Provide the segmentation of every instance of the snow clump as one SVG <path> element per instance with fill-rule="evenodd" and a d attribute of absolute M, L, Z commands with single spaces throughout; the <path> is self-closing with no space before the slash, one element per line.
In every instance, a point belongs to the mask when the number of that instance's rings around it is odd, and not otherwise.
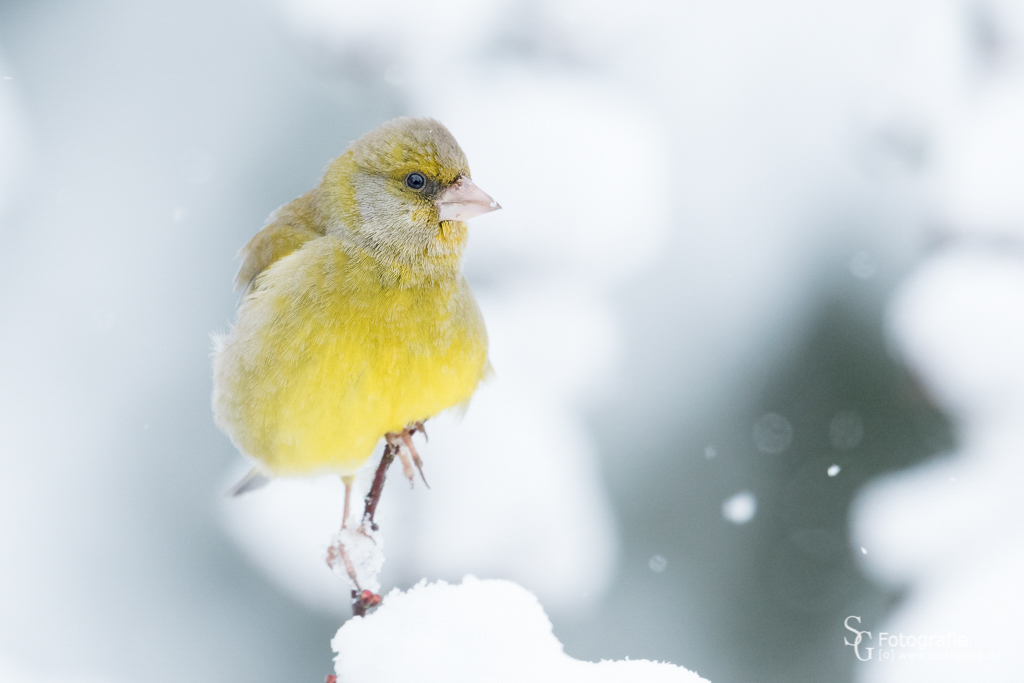
<path fill-rule="evenodd" d="M 553 636 L 551 623 L 534 595 L 513 582 L 502 580 L 480 580 L 468 575 L 460 585 L 421 582 L 406 593 L 394 589 L 385 599 L 383 606 L 369 616 L 352 618 L 338 632 L 331 644 L 335 652 L 338 683 L 384 683 L 415 680 L 419 683 L 454 683 L 487 681 L 491 683 L 530 681 L 536 683 L 628 683 L 634 681 L 649 683 L 699 683 L 707 679 L 676 665 L 639 660 L 584 662 L 564 654 L 562 644 Z"/>

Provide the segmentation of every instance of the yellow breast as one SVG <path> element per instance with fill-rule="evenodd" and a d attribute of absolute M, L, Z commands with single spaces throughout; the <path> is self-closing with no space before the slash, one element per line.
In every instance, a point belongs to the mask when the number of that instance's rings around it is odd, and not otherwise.
<path fill-rule="evenodd" d="M 262 461 L 273 475 L 292 475 L 331 472 L 351 475 L 368 459 L 381 436 L 468 400 L 484 375 L 488 342 L 480 313 L 465 280 L 459 277 L 402 287 L 383 282 L 373 260 L 348 256 L 337 239 L 326 237 L 314 241 L 274 265 L 260 277 L 258 290 L 250 295 L 239 312 L 238 322 L 215 357 L 214 413 L 219 424 L 243 452 Z"/>

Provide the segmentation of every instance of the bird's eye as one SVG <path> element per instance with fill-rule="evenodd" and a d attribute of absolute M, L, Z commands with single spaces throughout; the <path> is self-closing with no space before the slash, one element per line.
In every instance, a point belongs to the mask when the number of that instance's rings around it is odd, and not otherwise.
<path fill-rule="evenodd" d="M 408 175 L 405 180 L 406 185 L 413 190 L 420 190 L 425 186 L 426 180 L 422 174 L 414 172 Z"/>

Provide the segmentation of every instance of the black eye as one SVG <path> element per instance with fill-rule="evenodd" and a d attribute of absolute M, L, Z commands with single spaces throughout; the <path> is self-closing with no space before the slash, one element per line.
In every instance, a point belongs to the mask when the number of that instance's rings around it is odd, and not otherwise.
<path fill-rule="evenodd" d="M 420 190 L 425 186 L 426 180 L 422 174 L 414 172 L 408 175 L 405 180 L 406 185 L 413 190 Z"/>

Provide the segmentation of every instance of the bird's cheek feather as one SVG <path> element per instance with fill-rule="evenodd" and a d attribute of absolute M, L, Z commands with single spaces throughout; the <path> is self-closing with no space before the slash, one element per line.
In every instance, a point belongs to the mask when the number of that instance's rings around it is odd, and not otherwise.
<path fill-rule="evenodd" d="M 415 225 L 436 225 L 439 221 L 436 209 L 432 206 L 419 206 L 410 213 L 411 222 Z"/>

